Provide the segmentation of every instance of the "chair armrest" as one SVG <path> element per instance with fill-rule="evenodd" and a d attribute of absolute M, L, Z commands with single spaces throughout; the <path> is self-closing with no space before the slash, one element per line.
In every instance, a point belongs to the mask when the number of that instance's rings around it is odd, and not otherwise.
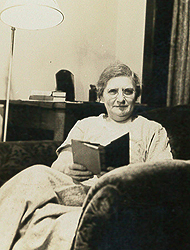
<path fill-rule="evenodd" d="M 56 150 L 61 143 L 62 142 L 54 141 L 11 141 L 7 142 L 0 142 L 0 186 L 16 174 L 26 168 L 33 165 L 37 164 L 41 164 L 49 166 L 51 166 L 52 162 L 56 159 L 57 155 L 56 154 Z"/>
<path fill-rule="evenodd" d="M 190 246 L 190 227 L 189 223 L 190 213 L 189 209 L 190 205 L 189 197 L 190 195 L 190 161 L 174 160 L 156 162 L 132 164 L 118 168 L 102 176 L 99 180 L 89 191 L 83 205 L 83 210 L 78 225 L 72 245 L 71 250 L 88 249 L 88 250 L 103 249 L 174 249 L 173 245 L 177 249 L 186 249 L 186 246 Z"/>

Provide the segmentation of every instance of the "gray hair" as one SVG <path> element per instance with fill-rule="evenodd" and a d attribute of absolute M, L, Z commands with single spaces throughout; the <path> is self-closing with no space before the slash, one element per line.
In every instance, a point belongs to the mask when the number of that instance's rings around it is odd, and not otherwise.
<path fill-rule="evenodd" d="M 101 73 L 97 85 L 97 95 L 100 100 L 103 95 L 104 89 L 105 89 L 109 80 L 116 77 L 125 76 L 130 77 L 132 80 L 133 85 L 135 88 L 135 99 L 136 101 L 141 94 L 141 89 L 140 80 L 136 73 L 135 73 L 126 65 L 122 63 L 115 63 L 110 65 Z"/>

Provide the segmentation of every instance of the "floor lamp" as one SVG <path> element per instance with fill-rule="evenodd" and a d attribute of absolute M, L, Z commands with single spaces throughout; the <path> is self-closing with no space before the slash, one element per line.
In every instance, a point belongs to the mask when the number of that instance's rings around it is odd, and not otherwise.
<path fill-rule="evenodd" d="M 11 42 L 10 59 L 9 64 L 8 81 L 7 81 L 5 113 L 4 120 L 3 139 L 4 143 L 6 141 L 7 133 L 7 129 L 9 109 L 10 92 L 11 84 L 12 67 L 13 59 L 14 48 L 15 32 L 17 28 L 20 29 L 36 30 L 50 28 L 58 25 L 64 20 L 64 16 L 55 0 L 7 0 L 3 8 L 0 13 L 0 17 L 3 22 L 11 27 Z"/>

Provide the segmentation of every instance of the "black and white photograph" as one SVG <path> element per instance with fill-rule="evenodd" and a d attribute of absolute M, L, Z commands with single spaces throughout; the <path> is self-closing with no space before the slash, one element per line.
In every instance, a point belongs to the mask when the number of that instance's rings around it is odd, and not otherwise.
<path fill-rule="evenodd" d="M 186 250 L 190 249 L 190 54 L 190 0 L 80 0 L 0 0 L 0 49 L 1 53 L 0 84 L 0 250 Z"/>

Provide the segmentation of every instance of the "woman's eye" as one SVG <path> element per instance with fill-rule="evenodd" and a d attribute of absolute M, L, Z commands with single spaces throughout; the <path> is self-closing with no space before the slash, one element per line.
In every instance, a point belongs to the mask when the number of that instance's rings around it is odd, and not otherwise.
<path fill-rule="evenodd" d="M 132 88 L 127 88 L 123 90 L 123 93 L 126 95 L 132 95 L 134 93 L 134 89 Z"/>
<path fill-rule="evenodd" d="M 110 89 L 108 92 L 109 94 L 114 95 L 118 93 L 118 90 L 116 89 Z"/>

